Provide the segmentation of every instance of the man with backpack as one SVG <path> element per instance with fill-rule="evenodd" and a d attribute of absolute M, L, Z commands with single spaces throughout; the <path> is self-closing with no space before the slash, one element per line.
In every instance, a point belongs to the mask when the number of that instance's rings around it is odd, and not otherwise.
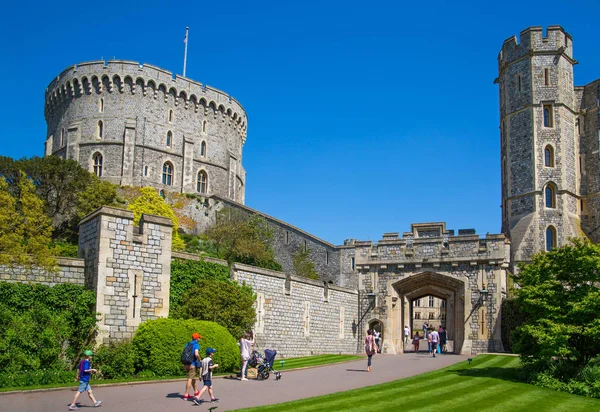
<path fill-rule="evenodd" d="M 196 380 L 201 360 L 199 356 L 200 346 L 198 340 L 203 337 L 195 331 L 192 335 L 192 340 L 185 346 L 181 356 L 181 360 L 184 367 L 188 374 L 188 378 L 186 383 L 186 387 L 183 399 L 187 400 L 199 394 L 196 385 Z M 189 392 L 191 386 L 194 390 L 194 395 L 190 397 Z"/>

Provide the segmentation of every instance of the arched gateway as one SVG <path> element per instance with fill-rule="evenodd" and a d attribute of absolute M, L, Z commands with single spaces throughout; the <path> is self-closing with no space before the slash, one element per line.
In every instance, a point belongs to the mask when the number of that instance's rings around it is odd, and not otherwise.
<path fill-rule="evenodd" d="M 361 325 L 365 330 L 376 320 L 382 322 L 383 338 L 383 353 L 404 353 L 404 327 L 419 322 L 412 302 L 428 296 L 435 297 L 444 302 L 444 313 L 443 322 L 448 332 L 448 351 L 459 354 L 471 354 L 503 350 L 500 331 L 500 317 L 502 300 L 506 292 L 506 270 L 511 247 L 503 235 L 487 235 L 482 239 L 471 230 L 459 230 L 457 235 L 445 228 L 445 223 L 412 224 L 412 231 L 405 233 L 401 239 L 397 233 L 386 233 L 380 242 L 359 242 L 355 244 L 356 267 L 359 272 L 359 311 L 365 322 Z"/>

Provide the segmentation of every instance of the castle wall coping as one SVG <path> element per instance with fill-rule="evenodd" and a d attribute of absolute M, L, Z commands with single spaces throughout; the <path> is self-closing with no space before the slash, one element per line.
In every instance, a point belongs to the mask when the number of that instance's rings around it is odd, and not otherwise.
<path fill-rule="evenodd" d="M 154 215 L 146 214 L 142 214 L 141 218 L 140 219 L 140 227 L 144 225 L 143 224 L 147 223 L 151 223 L 160 225 L 164 226 L 173 227 L 173 223 L 171 219 L 170 218 Z"/>
<path fill-rule="evenodd" d="M 124 209 L 106 206 L 104 206 L 98 209 L 97 209 L 86 216 L 79 222 L 79 226 L 95 218 L 99 215 L 105 215 L 119 217 L 134 220 L 134 214 L 132 211 Z"/>
<path fill-rule="evenodd" d="M 83 259 L 78 258 L 62 257 L 57 257 L 58 266 L 63 267 L 77 267 L 84 268 L 85 266 L 85 260 Z"/>
<path fill-rule="evenodd" d="M 207 256 L 205 256 L 178 251 L 172 251 L 172 258 L 175 258 L 185 260 L 203 261 L 218 264 L 225 266 L 228 266 L 228 262 L 224 260 Z"/>
<path fill-rule="evenodd" d="M 423 257 L 415 257 L 411 259 L 401 260 L 396 259 L 392 260 L 386 260 L 378 259 L 374 260 L 358 261 L 356 262 L 356 266 L 375 266 L 384 265 L 388 266 L 393 265 L 408 265 L 439 264 L 466 263 L 476 262 L 478 264 L 501 265 L 505 260 L 504 254 L 500 251 L 497 251 L 498 255 L 497 259 L 493 256 L 475 256 L 477 255 L 454 257 L 431 256 Z"/>
<path fill-rule="evenodd" d="M 505 239 L 505 235 L 501 234 L 488 234 L 484 237 L 477 235 L 461 235 L 449 236 L 447 240 L 451 243 L 460 243 L 484 241 L 488 241 L 501 240 Z M 359 241 L 355 242 L 354 247 L 366 247 L 376 245 L 382 245 L 386 246 L 398 244 L 399 245 L 403 245 L 407 243 L 407 238 L 400 238 L 398 239 L 382 239 L 378 241 Z M 431 237 L 427 238 L 412 238 L 413 244 L 439 243 L 445 238 L 441 237 Z M 346 245 L 338 247 L 338 248 L 349 247 Z"/>
<path fill-rule="evenodd" d="M 327 246 L 333 250 L 337 250 L 339 248 L 334 245 L 309 233 L 290 224 L 254 209 L 242 204 L 236 202 L 230 199 L 225 198 L 215 194 L 208 197 L 225 203 L 230 204 L 234 206 L 247 211 L 258 215 L 281 225 L 290 229 L 298 232 L 307 237 L 312 239 L 317 242 Z"/>
<path fill-rule="evenodd" d="M 290 281 L 306 284 L 325 289 L 324 281 L 310 279 L 302 277 L 291 275 L 281 272 L 238 263 L 234 263 L 232 266 L 232 271 L 244 271 L 273 277 L 286 280 L 289 276 Z M 331 284 L 327 284 L 329 289 L 352 294 L 358 294 L 357 289 L 351 289 Z"/>

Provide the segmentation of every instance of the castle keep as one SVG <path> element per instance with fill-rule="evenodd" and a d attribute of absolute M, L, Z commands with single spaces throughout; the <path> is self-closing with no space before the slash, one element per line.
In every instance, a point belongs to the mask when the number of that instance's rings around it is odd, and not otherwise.
<path fill-rule="evenodd" d="M 241 105 L 228 94 L 154 66 L 127 61 L 98 61 L 78 64 L 63 71 L 47 87 L 45 99 L 45 115 L 48 126 L 45 154 L 76 160 L 85 168 L 102 178 L 119 185 L 155 187 L 163 193 L 169 191 L 204 194 L 209 193 L 216 194 L 243 204 L 245 191 L 245 171 L 242 165 L 242 149 L 246 139 L 247 117 Z"/>
<path fill-rule="evenodd" d="M 571 37 L 561 26 L 550 26 L 544 35 L 542 27 L 531 27 L 521 32 L 519 41 L 513 36 L 505 41 L 498 57 L 499 76 L 496 80 L 500 91 L 500 117 L 502 196 L 502 231 L 512 242 L 512 264 L 530 260 L 534 253 L 565 245 L 571 237 L 587 236 L 597 243 L 600 239 L 600 186 L 598 101 L 600 94 L 600 79 L 585 86 L 574 87 L 573 66 L 578 63 L 573 57 L 573 42 Z"/>
<path fill-rule="evenodd" d="M 241 161 L 248 120 L 242 106 L 227 94 L 153 66 L 124 61 L 82 63 L 66 69 L 47 87 L 45 112 L 48 128 L 45 154 L 74 159 L 96 175 L 119 185 L 153 186 L 167 198 L 176 193 L 200 194 L 179 210 L 195 226 L 184 229 L 200 233 L 213 223 L 217 212 L 226 206 L 263 216 L 273 229 L 275 257 L 283 265 L 283 273 L 236 264 L 231 269 L 233 279 L 251 286 L 257 294 L 257 340 L 262 347 L 277 347 L 284 356 L 360 351 L 365 329 L 375 328 L 382 332 L 384 352 L 404 353 L 403 325 L 419 325 L 421 310 L 438 317 L 433 324 L 446 324 L 451 352 L 466 354 L 503 350 L 500 334 L 501 306 L 507 291 L 507 272 L 516 270 L 516 263 L 531 261 L 532 254 L 564 245 L 570 237 L 587 237 L 600 242 L 600 125 L 599 121 L 600 79 L 580 88 L 573 83 L 573 42 L 561 26 L 550 26 L 544 34 L 542 27 L 531 27 L 505 41 L 498 57 L 500 111 L 502 234 L 477 235 L 474 230 L 449 230 L 443 222 L 413 224 L 407 233 L 387 233 L 377 242 L 349 239 L 337 247 L 285 222 L 244 206 L 245 174 Z M 128 338 L 141 321 L 167 315 L 170 257 L 193 258 L 180 253 L 171 253 L 171 226 L 162 218 L 147 216 L 136 229 L 128 212 L 105 208 L 82 220 L 79 251 L 82 259 L 62 262 L 60 275 L 38 274 L 36 278 L 48 283 L 65 281 L 88 285 L 98 292 L 98 311 L 103 314 L 100 329 L 104 340 Z M 295 277 L 291 256 L 301 250 L 308 251 L 322 280 L 316 281 Z M 0 266 L 0 278 L 12 281 L 32 280 L 24 272 L 6 274 Z M 420 302 L 429 296 L 443 308 L 443 316 Z"/>

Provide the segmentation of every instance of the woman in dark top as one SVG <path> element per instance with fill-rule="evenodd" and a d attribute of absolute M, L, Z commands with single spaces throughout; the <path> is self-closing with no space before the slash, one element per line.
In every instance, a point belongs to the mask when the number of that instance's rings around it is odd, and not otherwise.
<path fill-rule="evenodd" d="M 441 325 L 439 328 L 439 333 L 441 349 L 442 352 L 446 352 L 447 350 L 447 331 Z"/>

